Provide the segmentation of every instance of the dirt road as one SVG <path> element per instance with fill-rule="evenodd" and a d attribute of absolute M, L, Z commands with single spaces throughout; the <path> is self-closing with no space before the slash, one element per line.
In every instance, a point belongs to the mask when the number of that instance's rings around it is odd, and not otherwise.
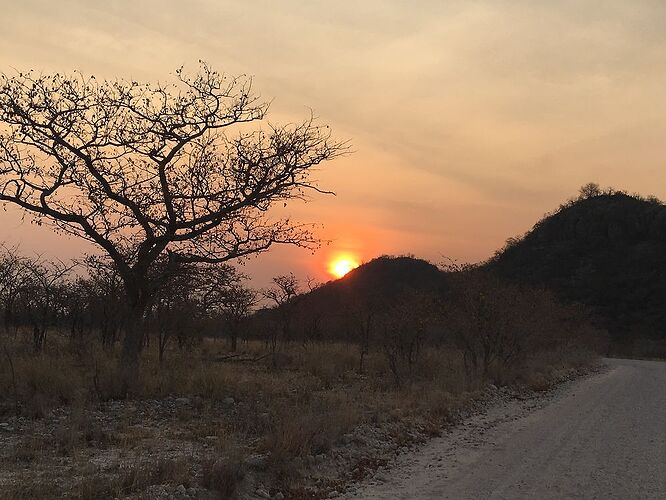
<path fill-rule="evenodd" d="M 492 408 L 425 446 L 415 454 L 403 456 L 391 469 L 379 472 L 374 480 L 349 493 L 349 498 L 378 499 L 492 499 L 619 498 L 666 498 L 666 362 L 623 360 L 606 360 L 609 369 L 599 374 L 570 383 L 540 402 L 514 401 Z"/>

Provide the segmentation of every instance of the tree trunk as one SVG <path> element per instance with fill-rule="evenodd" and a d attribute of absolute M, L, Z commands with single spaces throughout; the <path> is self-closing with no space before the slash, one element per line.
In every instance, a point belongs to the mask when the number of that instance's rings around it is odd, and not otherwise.
<path fill-rule="evenodd" d="M 229 334 L 230 340 L 230 348 L 231 352 L 236 352 L 237 350 L 238 331 L 236 325 L 232 325 L 230 328 Z"/>
<path fill-rule="evenodd" d="M 160 366 L 163 364 L 165 351 L 170 335 L 163 331 L 161 327 L 158 326 L 158 350 L 159 362 Z"/>
<path fill-rule="evenodd" d="M 125 324 L 125 332 L 118 369 L 118 374 L 121 384 L 121 395 L 126 396 L 136 384 L 138 380 L 139 370 L 139 359 L 143 344 L 144 333 L 143 322 L 143 317 L 146 307 L 140 302 L 133 302 L 128 308 Z"/>
<path fill-rule="evenodd" d="M 364 347 L 363 346 L 360 350 L 359 368 L 358 372 L 362 375 L 364 374 L 364 363 L 365 357 L 367 353 Z"/>
<path fill-rule="evenodd" d="M 125 326 L 125 334 L 121 354 L 121 365 L 125 367 L 138 364 L 139 356 L 143 346 L 144 329 L 142 323 L 143 315 L 145 308 L 139 305 L 130 305 L 127 315 Z"/>
<path fill-rule="evenodd" d="M 5 306 L 4 315 L 4 323 L 5 331 L 8 335 L 10 331 L 10 327 L 12 326 L 12 312 L 9 303 Z"/>
<path fill-rule="evenodd" d="M 33 327 L 33 348 L 35 353 L 41 353 L 43 345 L 43 340 L 45 336 L 44 330 L 35 324 Z"/>

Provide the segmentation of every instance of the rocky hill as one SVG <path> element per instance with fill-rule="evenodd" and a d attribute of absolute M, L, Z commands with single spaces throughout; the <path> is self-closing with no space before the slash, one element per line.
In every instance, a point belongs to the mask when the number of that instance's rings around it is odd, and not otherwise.
<path fill-rule="evenodd" d="M 581 196 L 560 207 L 556 212 L 543 218 L 523 237 L 509 240 L 505 248 L 498 252 L 485 266 L 508 280 L 550 288 L 563 299 L 588 305 L 597 315 L 603 325 L 617 341 L 630 341 L 635 338 L 666 338 L 666 206 L 658 200 L 620 192 L 592 190 L 583 190 Z"/>

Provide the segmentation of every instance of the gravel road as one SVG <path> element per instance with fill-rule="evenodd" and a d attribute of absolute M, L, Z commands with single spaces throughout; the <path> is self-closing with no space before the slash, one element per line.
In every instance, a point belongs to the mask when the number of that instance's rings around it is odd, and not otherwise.
<path fill-rule="evenodd" d="M 512 401 L 488 409 L 412 454 L 401 457 L 390 469 L 379 472 L 372 481 L 359 486 L 348 494 L 348 498 L 377 499 L 501 499 L 620 498 L 624 499 L 653 498 L 666 499 L 666 362 L 606 359 L 608 370 L 567 384 L 541 400 Z"/>

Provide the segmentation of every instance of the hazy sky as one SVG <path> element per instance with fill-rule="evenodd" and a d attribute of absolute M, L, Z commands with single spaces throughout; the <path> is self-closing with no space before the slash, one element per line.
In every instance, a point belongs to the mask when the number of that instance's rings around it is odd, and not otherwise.
<path fill-rule="evenodd" d="M 254 75 L 255 87 L 265 98 L 274 98 L 272 121 L 298 120 L 307 116 L 311 107 L 340 139 L 351 139 L 355 154 L 328 164 L 317 175 L 323 187 L 337 191 L 337 197 L 317 197 L 309 204 L 291 209 L 300 220 L 324 223 L 320 236 L 334 241 L 314 256 L 304 251 L 282 249 L 257 258 L 247 266 L 262 284 L 271 274 L 293 271 L 327 279 L 325 262 L 332 253 L 351 251 L 364 261 L 383 253 L 412 253 L 438 262 L 444 255 L 467 261 L 485 259 L 509 237 L 525 231 L 545 212 L 551 210 L 589 181 L 666 198 L 666 3 L 662 1 L 602 0 L 408 1 L 389 0 L 335 1 L 146 1 L 0 0 L 0 69 L 79 70 L 99 76 L 165 80 L 180 65 L 195 67 L 198 58 L 227 73 Z M 0 239 L 23 243 L 23 248 L 69 257 L 88 249 L 80 243 L 22 223 L 14 211 L 1 217 Z"/>

